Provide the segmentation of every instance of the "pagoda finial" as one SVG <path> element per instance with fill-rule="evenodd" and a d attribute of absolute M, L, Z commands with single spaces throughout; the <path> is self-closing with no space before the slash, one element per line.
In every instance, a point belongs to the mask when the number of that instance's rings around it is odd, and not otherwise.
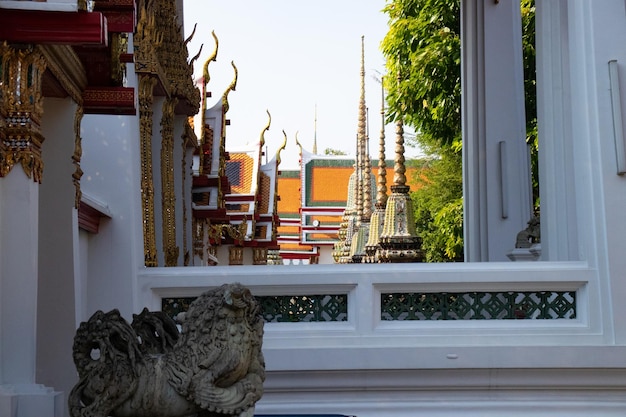
<path fill-rule="evenodd" d="M 405 174 L 406 170 L 405 165 L 405 159 L 404 154 L 405 150 L 404 145 L 403 112 L 399 112 L 396 123 L 396 140 L 394 166 L 394 187 L 406 187 L 406 178 Z M 399 73 L 398 76 L 398 84 L 401 84 L 401 78 Z"/>
<path fill-rule="evenodd" d="M 409 193 L 410 187 L 406 185 L 404 147 L 403 111 L 397 113 L 396 130 L 396 139 L 394 173 L 394 184 L 390 187 L 392 193 L 389 197 L 386 206 L 384 224 L 379 243 L 381 248 L 379 254 L 378 261 L 383 263 L 414 262 L 421 262 L 423 258 L 423 253 L 421 249 L 421 239 L 417 234 L 414 216 L 413 203 Z M 398 76 L 398 84 L 402 80 Z"/>
<path fill-rule="evenodd" d="M 406 170 L 405 166 L 404 147 L 404 135 L 403 122 L 401 116 L 396 122 L 396 145 L 395 149 L 394 172 L 394 186 L 406 186 L 406 178 L 405 174 Z"/>
<path fill-rule="evenodd" d="M 377 184 L 377 205 L 381 207 L 385 207 L 387 200 L 386 172 L 385 149 L 385 106 L 384 77 L 381 77 L 381 127 L 379 145 L 378 177 Z"/>
<path fill-rule="evenodd" d="M 354 263 L 361 263 L 366 255 L 365 250 L 365 246 L 369 239 L 370 221 L 372 214 L 372 201 L 371 164 L 369 153 L 367 126 L 367 109 L 365 101 L 365 79 L 364 36 L 361 36 L 361 43 L 360 93 L 358 121 L 356 166 L 357 204 L 356 219 L 350 242 L 345 245 L 349 248 L 349 254 L 347 262 Z"/>
<path fill-rule="evenodd" d="M 381 126 L 379 146 L 377 189 L 377 198 L 375 208 L 370 219 L 370 226 L 369 239 L 365 246 L 366 255 L 363 259 L 363 263 L 378 263 L 380 255 L 380 237 L 384 228 L 385 212 L 388 196 L 387 197 L 386 176 L 385 145 L 385 110 L 384 77 L 381 77 Z"/>
<path fill-rule="evenodd" d="M 365 98 L 365 69 L 364 46 L 364 35 L 361 38 L 361 68 L 360 72 L 361 80 L 361 93 L 359 105 L 358 135 L 360 168 L 361 176 L 361 185 L 362 189 L 361 204 L 360 221 L 369 222 L 372 212 L 372 198 L 371 175 L 371 164 L 369 154 L 369 145 L 368 147 L 369 138 L 367 132 L 367 108 Z"/>

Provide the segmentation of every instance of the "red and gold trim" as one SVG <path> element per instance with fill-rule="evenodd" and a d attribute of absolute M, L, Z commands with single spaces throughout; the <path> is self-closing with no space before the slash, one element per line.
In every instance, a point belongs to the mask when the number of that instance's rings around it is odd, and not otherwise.
<path fill-rule="evenodd" d="M 127 87 L 87 87 L 83 93 L 83 105 L 85 114 L 107 114 L 130 115 L 136 115 L 135 98 L 135 89 Z"/>

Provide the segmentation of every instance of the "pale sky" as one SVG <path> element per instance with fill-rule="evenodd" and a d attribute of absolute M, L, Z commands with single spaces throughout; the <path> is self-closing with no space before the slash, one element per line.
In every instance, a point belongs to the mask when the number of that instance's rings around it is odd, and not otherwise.
<path fill-rule="evenodd" d="M 318 0 L 313 2 L 293 0 L 184 0 L 185 37 L 190 36 L 194 23 L 198 24 L 195 36 L 188 45 L 189 56 L 193 57 L 204 43 L 201 56 L 194 65 L 196 78 L 200 77 L 204 63 L 215 47 L 211 33 L 213 29 L 220 42 L 217 61 L 209 64 L 210 82 L 206 88 L 212 92 L 209 107 L 220 97 L 233 79 L 233 70 L 229 62 L 234 61 L 239 73 L 236 90 L 229 94 L 230 109 L 226 116 L 231 122 L 226 131 L 226 149 L 257 141 L 267 121 L 266 109 L 272 114 L 272 124 L 265 136 L 270 155 L 274 155 L 283 138 L 282 130 L 286 131 L 288 138 L 287 148 L 281 155 L 283 169 L 296 168 L 298 156 L 295 135 L 297 130 L 300 143 L 310 151 L 316 133 L 318 153 L 329 147 L 353 154 L 356 143 L 360 84 L 361 36 L 365 36 L 365 75 L 366 102 L 369 112 L 370 153 L 376 159 L 381 127 L 381 86 L 374 78 L 384 73 L 384 60 L 379 46 L 387 31 L 387 16 L 381 11 L 385 5 L 385 0 Z M 393 160 L 394 125 L 388 125 L 386 129 L 387 143 L 386 157 Z M 407 148 L 407 157 L 417 152 Z M 314 118 L 317 106 L 317 124 Z"/>

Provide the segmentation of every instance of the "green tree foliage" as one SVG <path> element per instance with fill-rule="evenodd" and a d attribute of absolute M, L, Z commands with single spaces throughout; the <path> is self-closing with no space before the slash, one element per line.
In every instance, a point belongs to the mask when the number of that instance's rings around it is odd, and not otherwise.
<path fill-rule="evenodd" d="M 427 262 L 463 261 L 463 214 L 461 156 L 460 152 L 449 152 L 445 157 L 432 158 L 418 169 L 416 181 L 418 189 L 411 194 L 415 211 L 416 225 L 422 240 L 422 247 Z"/>
<path fill-rule="evenodd" d="M 418 230 L 422 238 L 426 261 L 459 261 L 463 257 L 461 138 L 461 69 L 460 0 L 389 0 L 383 11 L 389 15 L 389 30 L 382 44 L 382 51 L 386 58 L 388 75 L 385 80 L 389 110 L 388 117 L 390 122 L 399 118 L 418 132 L 417 141 L 430 159 L 428 164 L 419 171 L 418 189 L 411 194 L 416 208 L 416 221 Z M 536 151 L 535 53 L 534 48 L 534 0 L 521 0 L 528 143 Z M 533 170 L 536 175 L 536 157 L 533 157 Z"/>
<path fill-rule="evenodd" d="M 324 151 L 324 155 L 346 155 L 348 154 L 344 151 L 331 148 L 326 148 Z"/>
<path fill-rule="evenodd" d="M 419 142 L 426 150 L 435 152 L 442 147 L 459 146 L 461 138 L 461 125 L 460 98 L 461 94 L 460 17 L 459 1 L 441 0 L 391 0 L 384 10 L 390 17 L 389 31 L 382 43 L 382 49 L 387 61 L 387 69 L 389 76 L 384 80 L 388 92 L 389 118 L 395 120 L 402 114 L 403 121 L 420 133 Z"/>

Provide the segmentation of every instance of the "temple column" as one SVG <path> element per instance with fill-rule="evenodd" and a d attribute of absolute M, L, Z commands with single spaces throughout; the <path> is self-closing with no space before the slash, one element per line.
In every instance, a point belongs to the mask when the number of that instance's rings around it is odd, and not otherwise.
<path fill-rule="evenodd" d="M 153 138 L 153 108 L 154 100 L 153 91 L 157 82 L 156 78 L 148 75 L 139 74 L 139 102 L 141 162 L 141 183 L 143 211 L 144 257 L 145 266 L 151 267 L 158 266 L 157 253 L 157 247 L 155 225 L 155 213 L 153 171 L 153 162 L 152 158 L 153 148 L 152 142 Z"/>
<path fill-rule="evenodd" d="M 541 228 L 542 246 L 542 259 L 555 261 L 578 260 L 578 238 L 577 234 L 575 194 L 572 190 L 576 190 L 574 175 L 564 175 L 565 172 L 572 173 L 576 172 L 574 161 L 574 148 L 572 144 L 572 114 L 570 79 L 568 71 L 570 57 L 568 35 L 568 8 L 566 2 L 554 2 L 542 0 L 536 3 L 537 99 L 538 114 L 544 116 L 538 118 L 539 147 L 539 169 L 541 177 L 540 193 L 542 218 Z"/>
<path fill-rule="evenodd" d="M 520 2 L 488 0 L 463 0 L 461 4 L 462 38 L 462 79 L 464 191 L 464 225 L 466 261 L 508 261 L 506 253 L 514 247 L 517 233 L 526 227 L 532 210 L 530 173 L 528 151 L 526 143 L 521 31 Z"/>
<path fill-rule="evenodd" d="M 72 356 L 73 339 L 78 325 L 76 306 L 77 293 L 76 289 L 80 288 L 79 255 L 78 197 L 73 178 L 76 168 L 74 161 L 70 156 L 74 154 L 76 146 L 80 147 L 80 126 L 82 118 L 82 108 L 69 98 L 46 98 L 44 106 L 45 111 L 42 126 L 46 139 L 43 148 L 45 167 L 45 178 L 39 189 L 40 204 L 39 217 L 39 265 L 37 343 L 37 381 L 69 394 L 77 380 L 76 371 Z"/>
<path fill-rule="evenodd" d="M 0 415 L 11 417 L 39 416 L 44 417 L 61 417 L 63 410 L 62 394 L 35 383 L 36 364 L 37 303 L 38 293 L 39 183 L 42 177 L 43 165 L 41 157 L 41 145 L 44 139 L 40 127 L 42 112 L 41 78 L 45 68 L 45 61 L 39 52 L 31 47 L 17 49 L 5 44 L 0 46 L 0 205 Z"/>

